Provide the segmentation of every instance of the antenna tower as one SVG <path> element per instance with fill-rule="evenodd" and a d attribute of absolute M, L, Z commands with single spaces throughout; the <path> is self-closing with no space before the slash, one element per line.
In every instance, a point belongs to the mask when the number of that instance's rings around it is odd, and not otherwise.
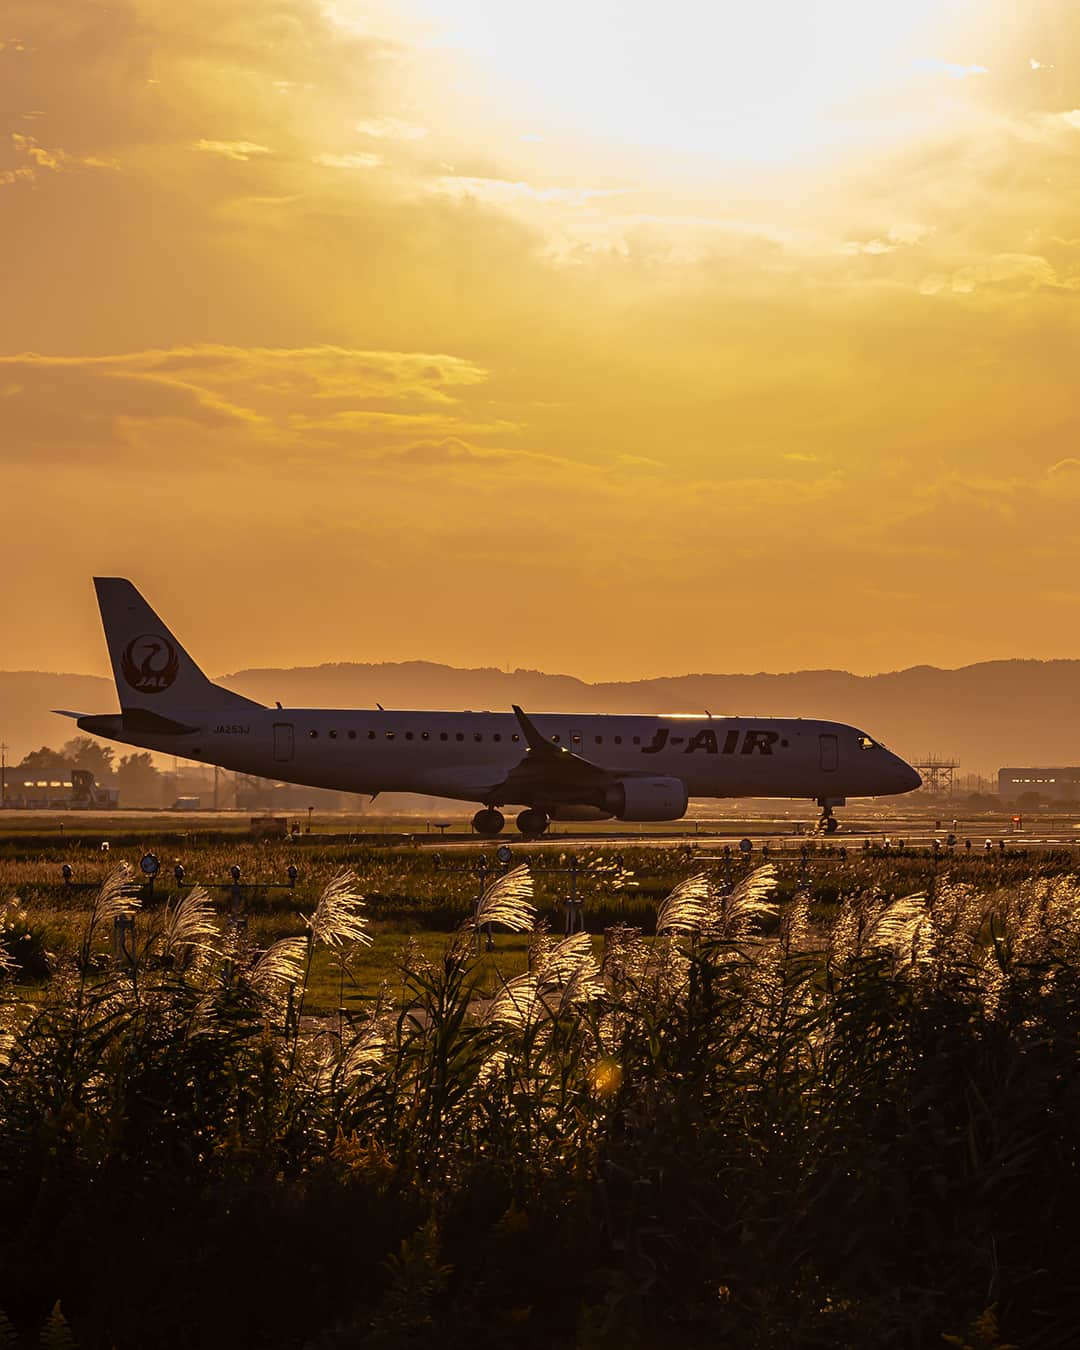
<path fill-rule="evenodd" d="M 931 754 L 916 762 L 912 765 L 920 774 L 923 780 L 922 790 L 931 795 L 951 796 L 954 790 L 955 775 L 960 766 L 959 759 Z"/>

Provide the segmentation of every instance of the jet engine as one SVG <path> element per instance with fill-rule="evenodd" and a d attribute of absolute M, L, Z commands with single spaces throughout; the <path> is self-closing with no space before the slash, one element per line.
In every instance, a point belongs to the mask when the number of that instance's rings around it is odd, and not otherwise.
<path fill-rule="evenodd" d="M 688 804 L 688 792 L 683 780 L 672 777 L 640 778 L 620 779 L 605 791 L 604 808 L 620 819 L 630 821 L 663 821 L 679 819 L 685 814 Z"/>

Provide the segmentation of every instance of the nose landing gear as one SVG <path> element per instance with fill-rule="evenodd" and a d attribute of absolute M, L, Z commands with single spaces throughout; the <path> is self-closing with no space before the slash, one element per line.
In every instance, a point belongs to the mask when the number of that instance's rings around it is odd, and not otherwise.
<path fill-rule="evenodd" d="M 817 831 L 831 835 L 840 828 L 840 824 L 833 814 L 833 806 L 842 806 L 846 804 L 844 798 L 817 798 L 817 803 L 823 810 L 818 822 Z"/>
<path fill-rule="evenodd" d="M 472 823 L 476 833 L 487 836 L 494 836 L 499 834 L 504 827 L 505 819 L 501 812 L 494 808 L 488 807 L 480 810 L 474 815 Z"/>

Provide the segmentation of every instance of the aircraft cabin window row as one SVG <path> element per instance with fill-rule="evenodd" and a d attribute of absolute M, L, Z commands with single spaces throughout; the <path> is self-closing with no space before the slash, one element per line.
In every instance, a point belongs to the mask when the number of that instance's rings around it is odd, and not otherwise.
<path fill-rule="evenodd" d="M 494 743 L 501 743 L 504 734 L 496 732 L 489 735 Z M 417 735 L 412 731 L 403 732 L 404 740 L 413 741 Z M 473 741 L 482 742 L 485 737 L 483 732 L 473 732 Z M 466 733 L 458 732 L 453 734 L 456 741 L 461 742 L 466 741 Z M 308 733 L 309 739 L 318 739 L 320 732 L 316 729 L 309 729 Z M 388 731 L 384 733 L 386 740 L 394 740 L 398 734 L 394 731 Z M 419 734 L 421 740 L 427 741 L 432 738 L 432 733 L 424 731 Z M 327 732 L 328 739 L 337 739 L 339 734 L 335 728 Z M 375 730 L 367 730 L 367 739 L 373 741 L 378 738 Z M 358 735 L 357 730 L 348 730 L 347 735 L 350 740 L 356 740 Z M 446 732 L 439 732 L 439 739 L 444 742 L 450 740 L 450 734 Z M 520 734 L 512 733 L 509 739 L 515 743 L 520 743 Z M 558 744 L 560 737 L 555 734 L 551 739 Z M 574 736 L 575 743 L 580 738 Z M 622 739 L 617 737 L 616 741 Z"/>
<path fill-rule="evenodd" d="M 861 740 L 863 748 L 877 748 L 877 744 L 864 736 Z M 570 739 L 575 746 L 580 746 L 582 742 L 581 733 L 572 733 Z M 465 732 L 458 732 L 454 734 L 455 741 L 462 742 L 467 738 Z M 611 738 L 614 745 L 621 745 L 624 741 L 622 735 L 615 735 Z M 491 733 L 491 740 L 496 743 L 502 742 L 502 733 Z M 354 728 L 346 732 L 349 740 L 356 740 L 358 733 Z M 473 732 L 473 741 L 480 742 L 484 741 L 484 733 Z M 327 732 L 328 738 L 333 740 L 338 738 L 338 730 L 332 729 Z M 373 730 L 367 730 L 367 740 L 377 740 L 377 733 Z M 309 729 L 308 736 L 312 739 L 317 739 L 319 735 L 318 729 Z M 553 743 L 561 744 L 561 735 L 555 732 L 550 738 Z M 444 742 L 450 740 L 449 732 L 439 732 L 439 739 Z M 415 738 L 415 733 L 410 730 L 404 733 L 404 739 L 411 741 Z M 596 745 L 602 745 L 605 741 L 603 735 L 597 735 L 593 738 Z M 384 736 L 388 741 L 396 738 L 395 731 L 387 731 Z M 425 731 L 419 733 L 422 740 L 430 740 L 432 733 Z M 636 746 L 641 744 L 641 737 L 634 735 L 631 742 Z M 514 743 L 520 742 L 520 736 L 514 732 L 510 738 Z"/>

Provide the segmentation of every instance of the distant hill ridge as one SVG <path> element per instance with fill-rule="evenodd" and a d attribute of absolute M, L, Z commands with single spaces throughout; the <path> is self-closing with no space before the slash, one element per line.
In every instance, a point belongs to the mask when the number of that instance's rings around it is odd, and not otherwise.
<path fill-rule="evenodd" d="M 994 660 L 949 671 L 925 665 L 866 677 L 836 670 L 731 675 L 699 673 L 632 681 L 590 683 L 575 677 L 528 670 L 462 669 L 425 661 L 386 663 L 333 663 L 312 667 L 250 669 L 219 677 L 221 684 L 271 706 L 276 699 L 288 706 L 435 708 L 508 709 L 513 701 L 535 711 L 674 712 L 821 717 L 854 723 L 913 760 L 931 752 L 957 756 L 965 771 L 990 773 L 1005 765 L 1080 765 L 1080 660 Z M 0 738 L 7 743 L 9 764 L 43 743 L 57 746 L 76 732 L 73 725 L 49 714 L 51 708 L 106 712 L 117 707 L 112 681 L 101 677 L 41 672 L 0 672 Z"/>

